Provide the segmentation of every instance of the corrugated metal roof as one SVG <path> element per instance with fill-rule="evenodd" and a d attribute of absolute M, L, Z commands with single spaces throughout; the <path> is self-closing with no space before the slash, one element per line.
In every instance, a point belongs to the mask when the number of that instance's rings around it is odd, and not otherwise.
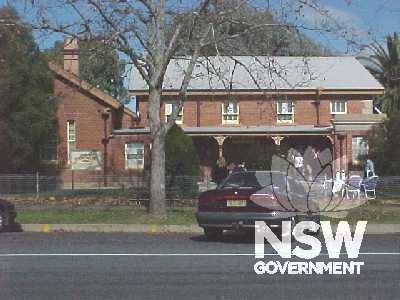
<path fill-rule="evenodd" d="M 347 89 L 380 90 L 384 88 L 365 68 L 355 57 L 304 57 L 237 56 L 233 57 L 201 57 L 194 70 L 192 79 L 189 86 L 189 90 L 256 90 L 260 89 L 271 90 L 304 89 Z M 189 58 L 172 59 L 168 66 L 163 86 L 164 90 L 179 90 L 185 69 L 189 62 Z M 147 91 L 147 85 L 139 73 L 137 69 L 133 68 L 130 78 L 129 89 L 133 91 Z"/>
<path fill-rule="evenodd" d="M 316 127 L 312 125 L 286 125 L 282 126 L 253 126 L 231 127 L 222 127 L 224 126 L 216 127 L 207 126 L 199 127 L 182 127 L 185 133 L 190 135 L 203 134 L 249 134 L 292 133 L 329 133 L 333 130 L 331 126 L 323 127 Z M 122 129 L 113 131 L 113 134 L 118 135 L 145 134 L 151 133 L 148 127 L 144 128 L 140 128 Z"/>

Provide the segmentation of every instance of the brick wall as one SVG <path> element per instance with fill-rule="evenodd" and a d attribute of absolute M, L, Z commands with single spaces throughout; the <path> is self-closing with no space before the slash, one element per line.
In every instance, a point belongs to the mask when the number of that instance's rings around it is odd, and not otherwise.
<path fill-rule="evenodd" d="M 59 98 L 59 102 L 57 111 L 58 129 L 58 146 L 59 144 L 58 155 L 59 167 L 62 169 L 69 168 L 67 157 L 67 121 L 74 120 L 76 125 L 76 148 L 84 150 L 96 150 L 103 151 L 103 146 L 101 142 L 104 136 L 103 129 L 104 123 L 101 117 L 101 113 L 106 107 L 102 104 L 63 80 L 56 79 L 54 85 L 55 95 Z M 107 122 L 109 129 L 112 122 L 112 117 Z"/>
<path fill-rule="evenodd" d="M 129 142 L 144 142 L 144 148 L 145 164 L 149 157 L 150 147 L 149 149 L 150 140 L 147 135 L 133 135 L 131 136 L 117 136 L 110 140 L 110 145 L 111 151 L 109 161 L 109 167 L 113 174 L 118 175 L 127 176 L 142 173 L 144 169 L 125 169 L 125 144 Z"/>
<path fill-rule="evenodd" d="M 226 101 L 226 97 L 222 96 L 206 96 L 202 97 L 196 96 L 189 96 L 187 100 L 184 104 L 183 117 L 183 126 L 193 127 L 198 125 L 203 126 L 222 126 L 222 104 Z M 253 96 L 242 96 L 235 99 L 239 102 L 240 117 L 240 125 L 246 126 L 269 125 L 276 125 L 276 107 L 277 99 L 273 97 Z M 315 96 L 309 95 L 299 95 L 288 97 L 294 101 L 294 125 L 312 125 L 317 124 L 317 115 L 315 106 L 313 103 Z M 319 115 L 321 125 L 329 126 L 332 116 L 330 112 L 330 103 L 331 99 L 347 99 L 347 113 L 362 113 L 363 109 L 365 105 L 362 98 L 354 96 L 343 95 L 341 96 L 324 96 L 320 98 Z M 141 116 L 140 126 L 144 127 L 148 126 L 147 101 L 147 97 L 140 95 L 137 99 L 137 109 Z M 160 110 L 160 117 L 164 120 L 164 115 L 165 109 L 163 104 Z M 167 97 L 165 101 L 173 101 L 174 97 Z M 200 118 L 198 121 L 198 109 L 200 109 Z"/>
<path fill-rule="evenodd" d="M 103 156 L 104 148 L 102 141 L 104 134 L 104 121 L 101 114 L 105 109 L 110 109 L 112 113 L 107 121 L 108 135 L 112 132 L 115 119 L 118 115 L 118 112 L 90 94 L 77 88 L 68 81 L 57 77 L 54 82 L 54 91 L 58 99 L 57 117 L 58 123 L 58 173 L 70 181 L 70 166 L 68 165 L 67 148 L 67 121 L 74 120 L 76 125 L 76 150 L 95 150 L 100 151 Z M 130 172 L 125 172 L 125 143 L 129 141 L 146 140 L 142 137 L 117 138 L 119 137 L 110 140 L 108 147 L 108 166 L 109 174 L 125 174 Z M 84 171 L 75 171 L 77 180 L 86 176 L 102 175 L 103 171 L 92 172 Z M 122 127 L 127 128 L 132 127 L 132 117 L 124 112 L 122 118 Z"/>

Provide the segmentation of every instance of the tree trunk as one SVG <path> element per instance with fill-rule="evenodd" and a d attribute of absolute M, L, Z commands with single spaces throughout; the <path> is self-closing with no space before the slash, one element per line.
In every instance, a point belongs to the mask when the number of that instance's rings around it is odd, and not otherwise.
<path fill-rule="evenodd" d="M 152 140 L 151 159 L 150 194 L 150 198 L 149 213 L 159 216 L 166 216 L 165 183 L 165 139 L 166 135 L 164 126 L 161 124 L 160 115 L 161 87 L 150 89 L 149 98 L 149 117 Z"/>
<path fill-rule="evenodd" d="M 152 148 L 151 153 L 151 171 L 150 194 L 150 200 L 149 213 L 160 216 L 166 216 L 165 182 L 165 138 L 164 134 L 160 132 L 156 134 L 153 138 Z"/>

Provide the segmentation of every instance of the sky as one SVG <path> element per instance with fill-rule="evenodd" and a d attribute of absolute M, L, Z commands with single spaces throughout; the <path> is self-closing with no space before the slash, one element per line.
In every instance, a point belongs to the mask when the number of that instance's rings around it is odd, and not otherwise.
<path fill-rule="evenodd" d="M 359 38 L 365 43 L 369 43 L 374 40 L 382 43 L 387 35 L 397 31 L 400 32 L 400 0 L 346 0 L 323 0 L 321 2 L 323 6 L 331 12 L 333 16 L 336 16 L 338 20 L 343 22 L 343 24 L 348 24 L 350 28 L 352 28 Z M 332 45 L 342 52 L 346 53 L 346 44 L 342 41 L 337 41 L 338 45 Z M 326 45 L 330 45 L 330 41 L 323 40 L 323 38 L 319 40 Z"/>
<path fill-rule="evenodd" d="M 400 0 L 304 0 L 310 3 L 317 2 L 329 15 L 334 17 L 337 22 L 344 25 L 348 29 L 347 36 L 357 40 L 358 45 L 370 43 L 373 39 L 383 43 L 385 35 L 400 30 Z M 338 38 L 333 34 L 319 33 L 312 30 L 302 32 L 336 52 L 346 54 L 357 54 L 358 48 L 354 49 L 349 46 L 342 37 Z M 321 24 L 324 20 L 321 15 L 310 9 L 303 9 L 301 13 L 302 17 L 302 22 L 309 24 Z M 50 36 L 37 33 L 34 35 L 41 49 L 45 49 L 51 47 L 55 40 L 62 38 L 60 34 Z M 25 18 L 29 20 L 32 11 L 29 6 L 23 6 L 24 1 L 6 0 L 0 0 L 0 6 L 9 3 L 15 6 Z M 292 4 L 296 0 L 251 0 L 258 5 L 263 6 L 270 5 L 275 8 L 284 3 Z M 56 16 L 56 18 L 68 18 L 68 13 L 65 11 L 62 15 Z M 193 3 L 195 0 L 185 0 Z M 41 0 L 36 0 L 37 4 Z"/>
<path fill-rule="evenodd" d="M 385 35 L 400 30 L 400 0 L 305 0 L 311 3 L 316 2 L 334 18 L 348 29 L 347 36 L 350 36 L 351 40 L 357 39 L 358 45 L 370 43 L 373 39 L 383 43 Z M 353 55 L 355 55 L 359 49 L 349 48 L 349 44 L 341 37 L 338 38 L 331 34 L 316 32 L 312 30 L 307 30 L 302 32 L 319 42 L 335 52 Z M 41 49 L 45 49 L 51 47 L 56 39 L 63 39 L 61 34 L 46 35 L 36 32 L 35 37 Z M 321 24 L 324 20 L 321 15 L 310 9 L 303 8 L 301 13 L 302 17 L 302 22 L 309 24 Z M 0 0 L 0 6 L 9 3 L 16 6 L 22 16 L 28 20 L 31 18 L 32 10 L 28 5 L 21 4 L 25 1 L 7 0 Z M 251 0 L 256 4 L 264 7 L 269 4 L 276 8 L 282 5 L 290 6 L 296 0 Z M 64 14 L 56 16 L 55 18 L 68 18 L 68 14 L 66 10 Z M 195 3 L 194 0 L 186 0 L 190 2 Z M 279 8 L 276 13 L 279 14 Z M 40 3 L 40 0 L 35 1 Z"/>

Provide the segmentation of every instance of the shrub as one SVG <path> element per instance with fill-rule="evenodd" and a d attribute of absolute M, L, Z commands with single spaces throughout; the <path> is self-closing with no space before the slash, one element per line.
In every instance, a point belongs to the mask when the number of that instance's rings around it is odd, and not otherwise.
<path fill-rule="evenodd" d="M 375 127 L 370 131 L 368 139 L 369 141 L 369 155 L 375 164 L 375 169 L 378 175 L 400 175 L 400 157 L 398 154 L 398 149 L 400 149 L 400 113 L 394 113 L 384 124 Z"/>
<path fill-rule="evenodd" d="M 197 193 L 197 182 L 192 178 L 190 179 L 186 177 L 197 177 L 199 173 L 199 161 L 196 149 L 190 136 L 187 136 L 179 126 L 174 125 L 167 134 L 166 143 L 166 170 L 167 180 L 166 182 L 168 190 L 174 190 L 179 192 L 180 196 L 185 196 L 181 193 L 190 196 Z"/>

